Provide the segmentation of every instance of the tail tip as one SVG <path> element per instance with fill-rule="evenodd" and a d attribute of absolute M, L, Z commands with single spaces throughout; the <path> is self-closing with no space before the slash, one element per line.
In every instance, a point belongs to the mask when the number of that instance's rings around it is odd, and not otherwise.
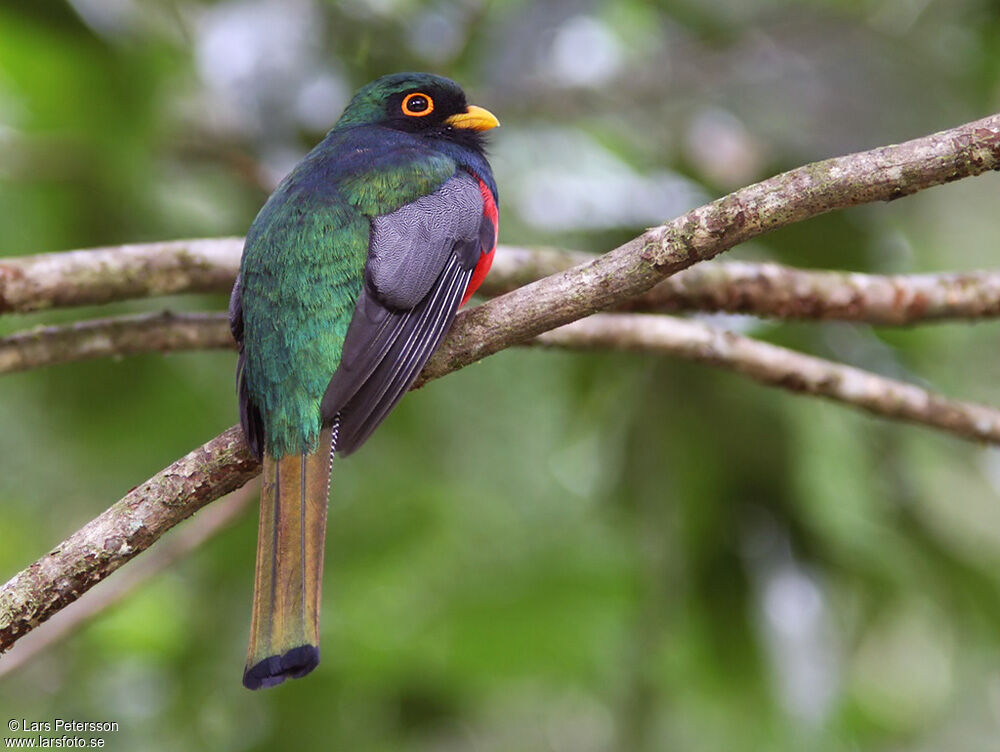
<path fill-rule="evenodd" d="M 304 645 L 292 649 L 281 655 L 272 655 L 245 669 L 243 680 L 243 684 L 247 689 L 254 690 L 276 686 L 288 678 L 300 678 L 308 674 L 320 663 L 320 652 L 318 647 L 311 645 Z"/>

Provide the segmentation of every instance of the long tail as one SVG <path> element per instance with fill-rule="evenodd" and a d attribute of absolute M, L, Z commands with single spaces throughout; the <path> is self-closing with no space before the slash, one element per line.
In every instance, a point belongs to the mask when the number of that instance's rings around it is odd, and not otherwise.
<path fill-rule="evenodd" d="M 250 690 L 278 685 L 287 678 L 301 678 L 319 664 L 319 628 L 323 559 L 330 474 L 333 446 L 331 435 L 335 428 L 323 430 L 317 451 L 311 454 L 286 456 L 276 460 L 265 452 L 250 639 L 243 683 Z"/>

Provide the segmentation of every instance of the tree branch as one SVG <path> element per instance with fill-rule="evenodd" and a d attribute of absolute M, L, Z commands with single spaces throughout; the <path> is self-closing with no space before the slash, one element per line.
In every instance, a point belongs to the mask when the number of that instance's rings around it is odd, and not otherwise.
<path fill-rule="evenodd" d="M 720 311 L 784 318 L 845 320 L 892 325 L 947 319 L 974 319 L 1000 315 L 1000 272 L 991 270 L 957 274 L 877 275 L 835 271 L 804 270 L 773 263 L 719 262 L 694 267 L 662 281 L 643 294 L 618 302 L 615 309 L 641 312 Z M 123 246 L 5 259 L 0 259 L 0 311 L 27 312 L 50 307 L 83 305 L 187 292 L 229 292 L 235 277 L 242 245 L 242 238 L 219 238 Z M 597 258 L 591 254 L 555 249 L 500 246 L 491 271 L 480 290 L 483 295 L 493 297 Z M 30 342 L 30 337 L 21 343 L 7 342 L 6 367 L 0 365 L 0 372 L 33 367 L 31 356 L 9 354 Z M 42 331 L 42 341 L 56 332 Z"/>
<path fill-rule="evenodd" d="M 236 349 L 225 313 L 176 313 L 164 312 L 98 319 L 57 326 L 40 327 L 0 338 L 0 374 L 103 357 L 115 357 L 142 353 L 213 349 Z"/>
<path fill-rule="evenodd" d="M 0 259 L 0 313 L 25 312 L 49 308 L 99 304 L 132 298 L 165 295 L 183 292 L 216 292 L 230 290 L 238 270 L 242 239 L 238 238 L 169 241 Z"/>
<path fill-rule="evenodd" d="M 878 325 L 908 325 L 913 323 L 959 319 L 980 319 L 1000 315 L 1000 272 L 990 270 L 968 273 L 883 276 L 848 272 L 803 270 L 772 263 L 711 262 L 697 265 L 663 281 L 644 294 L 626 301 L 615 309 L 639 312 L 668 312 L 691 311 L 740 313 L 787 319 L 811 319 L 865 322 Z"/>
<path fill-rule="evenodd" d="M 672 317 L 635 314 L 597 314 L 538 336 L 534 341 L 538 346 L 577 349 L 605 348 L 667 355 L 723 368 L 765 384 L 804 394 L 826 398 L 883 417 L 930 426 L 963 438 L 1000 444 L 1000 410 L 988 406 L 949 399 L 920 387 L 746 337 L 697 322 Z"/>
<path fill-rule="evenodd" d="M 1000 412 L 985 406 L 954 401 L 915 386 L 690 321 L 667 316 L 628 314 L 596 314 L 577 322 L 543 334 L 528 344 L 576 349 L 608 348 L 668 355 L 733 370 L 766 384 L 827 398 L 864 409 L 884 417 L 922 423 L 967 438 L 1000 443 L 1000 433 L 995 432 L 995 421 Z M 177 314 L 165 312 L 92 321 L 63 327 L 49 327 L 0 340 L 0 372 L 91 358 L 147 352 L 164 352 L 195 349 L 236 349 L 229 332 L 226 314 Z"/>
<path fill-rule="evenodd" d="M 910 142 L 805 166 L 743 189 L 663 225 L 605 255 L 520 288 L 462 314 L 421 376 L 421 383 L 464 366 L 511 345 L 523 343 L 544 332 L 640 295 L 665 277 L 767 231 L 835 209 L 872 201 L 893 199 L 944 182 L 1000 167 L 1000 116 L 995 116 Z M 250 456 L 236 426 L 162 471 L 0 588 L 0 651 L 157 539 L 161 533 L 208 502 L 236 488 L 258 472 L 258 465 Z M 0 298 L 10 310 L 16 303 L 7 282 Z"/>
<path fill-rule="evenodd" d="M 251 456 L 238 426 L 234 426 L 166 468 L 133 490 L 50 552 L 0 587 L 0 651 L 6 650 L 20 637 L 73 601 L 117 568 L 148 547 L 169 529 L 208 503 L 240 487 L 259 472 L 259 463 Z"/>
<path fill-rule="evenodd" d="M 532 283 L 463 313 L 424 371 L 422 380 L 465 366 L 499 350 L 644 293 L 661 280 L 699 261 L 707 260 L 755 236 L 837 209 L 874 201 L 895 199 L 942 183 L 1000 168 L 1000 114 L 913 141 L 807 165 L 741 189 L 658 227 L 596 259 Z"/>
<path fill-rule="evenodd" d="M 158 546 L 149 554 L 143 557 L 117 577 L 103 582 L 94 588 L 90 595 L 55 614 L 42 629 L 33 631 L 20 640 L 0 661 L 0 678 L 15 671 L 101 613 L 123 600 L 143 584 L 185 557 L 215 535 L 230 526 L 257 498 L 258 484 L 249 483 L 213 505 Z"/>
<path fill-rule="evenodd" d="M 669 312 L 692 311 L 742 313 L 766 317 L 858 321 L 886 325 L 901 325 L 947 319 L 976 319 L 1000 315 L 1000 271 L 989 270 L 963 273 L 900 275 L 876 275 L 850 272 L 805 270 L 774 263 L 716 262 L 696 265 L 662 281 L 644 293 L 615 304 L 615 310 L 639 312 Z M 498 250 L 494 267 L 481 289 L 485 295 L 495 296 L 596 258 L 579 252 L 507 247 Z"/>
<path fill-rule="evenodd" d="M 771 263 L 715 262 L 696 266 L 660 282 L 649 291 L 615 306 L 616 310 L 642 312 L 717 311 L 789 318 L 861 321 L 875 324 L 898 325 L 949 319 L 976 319 L 1000 315 L 1000 271 L 985 271 L 969 273 L 882 276 L 846 272 L 802 270 Z M 225 314 L 180 313 L 162 312 L 77 322 L 71 325 L 40 327 L 0 338 L 0 374 L 95 358 L 151 352 L 227 348 L 233 347 Z M 546 274 L 565 269 L 571 261 L 592 256 L 573 252 L 508 248 L 498 258 L 496 280 L 487 287 L 490 294 L 517 288 Z"/>
<path fill-rule="evenodd" d="M 926 425 L 966 438 L 1000 444 L 1000 411 L 990 407 L 948 399 L 921 388 L 693 322 L 665 316 L 630 314 L 597 314 L 541 335 L 534 341 L 538 346 L 577 349 L 607 348 L 658 353 L 725 368 L 765 384 L 845 403 L 879 416 Z M 258 474 L 259 467 L 246 448 L 237 425 L 147 481 L 55 549 L 0 588 L 0 652 L 154 542 L 170 528 L 208 503 Z M 224 315 L 195 317 L 198 323 L 207 323 L 227 333 Z"/>

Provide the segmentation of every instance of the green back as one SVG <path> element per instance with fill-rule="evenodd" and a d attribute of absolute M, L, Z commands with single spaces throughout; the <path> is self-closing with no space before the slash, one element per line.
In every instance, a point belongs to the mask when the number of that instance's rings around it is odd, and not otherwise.
<path fill-rule="evenodd" d="M 370 217 L 388 213 L 436 189 L 457 170 L 454 160 L 415 142 L 411 136 L 375 126 L 336 128 L 285 179 L 268 200 L 248 232 L 241 269 L 246 382 L 249 394 L 264 420 L 266 450 L 275 457 L 315 450 L 322 423 L 320 404 L 330 378 L 338 366 L 346 334 L 361 287 L 369 247 Z"/>

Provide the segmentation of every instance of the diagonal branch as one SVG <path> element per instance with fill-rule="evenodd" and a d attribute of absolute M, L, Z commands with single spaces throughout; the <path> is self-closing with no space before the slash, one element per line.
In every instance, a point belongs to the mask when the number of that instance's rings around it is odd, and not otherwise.
<path fill-rule="evenodd" d="M 667 355 L 725 368 L 768 385 L 837 401 L 879 416 L 926 425 L 966 438 L 1000 444 L 1000 411 L 987 406 L 950 400 L 921 388 L 693 322 L 670 317 L 632 314 L 598 314 L 543 334 L 534 341 L 540 346 L 579 349 L 611 348 Z M 144 549 L 173 526 L 212 500 L 255 476 L 260 468 L 245 448 L 239 428 L 235 426 L 146 482 L 43 558 L 0 588 L 0 649 L 4 649 Z M 217 328 L 226 328 L 223 317 L 214 317 Z M 199 320 L 213 322 L 209 316 Z"/>
<path fill-rule="evenodd" d="M 697 262 L 707 260 L 753 237 L 830 211 L 875 201 L 895 199 L 942 183 L 1000 168 L 1000 115 L 993 116 L 913 141 L 807 165 L 741 189 L 658 227 L 596 259 L 524 286 L 464 313 L 421 375 L 423 380 L 472 363 L 499 350 L 644 293 L 661 280 Z"/>
<path fill-rule="evenodd" d="M 246 511 L 251 502 L 256 500 L 258 485 L 250 483 L 224 498 L 201 514 L 196 521 L 183 527 L 175 534 L 116 578 L 103 582 L 93 590 L 90 596 L 55 614 L 43 629 L 33 631 L 18 642 L 15 648 L 5 654 L 0 662 L 0 678 L 12 673 L 38 656 L 104 611 L 120 602 L 149 580 L 189 554 L 215 535 L 228 527 Z"/>
<path fill-rule="evenodd" d="M 7 649 L 19 638 L 79 597 L 94 585 L 150 545 L 172 527 L 210 502 L 240 487 L 259 473 L 259 463 L 250 455 L 239 427 L 234 426 L 164 469 L 136 488 L 33 564 L 13 577 L 0 590 L 0 651 Z"/>
<path fill-rule="evenodd" d="M 603 256 L 518 289 L 462 314 L 421 376 L 421 383 L 462 367 L 509 346 L 526 342 L 539 334 L 642 294 L 661 280 L 701 260 L 707 260 L 741 242 L 768 231 L 835 209 L 903 196 L 928 187 L 1000 167 L 1000 115 L 906 143 L 808 165 L 742 189 L 655 229 Z M 260 469 L 246 449 L 236 426 L 181 459 L 134 490 L 58 547 L 0 587 L 0 651 L 156 540 L 161 533 L 212 500 L 243 484 Z"/>

